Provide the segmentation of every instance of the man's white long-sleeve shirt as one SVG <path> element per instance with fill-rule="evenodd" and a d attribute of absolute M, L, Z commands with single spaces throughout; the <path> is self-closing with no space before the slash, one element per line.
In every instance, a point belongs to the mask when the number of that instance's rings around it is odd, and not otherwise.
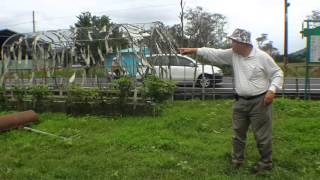
<path fill-rule="evenodd" d="M 204 57 L 210 61 L 221 64 L 228 64 L 233 66 L 235 89 L 237 94 L 241 96 L 252 96 L 260 94 L 269 90 L 276 92 L 277 89 L 282 89 L 283 83 L 283 73 L 279 66 L 274 62 L 273 58 L 266 53 L 253 47 L 248 57 L 244 57 L 234 52 L 230 49 L 223 50 L 221 49 L 207 48 L 203 48 L 198 48 L 197 54 Z"/>

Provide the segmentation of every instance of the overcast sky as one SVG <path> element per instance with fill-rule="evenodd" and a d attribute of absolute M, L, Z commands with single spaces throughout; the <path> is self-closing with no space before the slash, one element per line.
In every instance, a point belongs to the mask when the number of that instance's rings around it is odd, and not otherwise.
<path fill-rule="evenodd" d="M 89 11 L 94 15 L 108 15 L 114 23 L 139 23 L 161 21 L 166 24 L 171 25 L 179 23 L 178 16 L 180 12 L 179 4 L 180 0 L 82 0 L 7 0 L 1 0 L 0 23 L 0 29 L 11 29 L 18 32 L 32 32 L 32 10 L 35 10 L 36 18 L 36 30 L 43 30 L 65 29 L 74 24 L 77 20 L 76 16 L 85 11 Z M 237 27 L 247 29 L 252 32 L 252 36 L 254 39 L 262 33 L 267 33 L 269 40 L 273 41 L 276 48 L 278 48 L 282 54 L 283 49 L 284 23 L 284 0 L 189 0 L 184 0 L 186 4 L 186 8 L 192 8 L 200 6 L 210 13 L 220 13 L 226 16 L 228 21 L 227 30 L 229 34 Z M 302 23 L 306 16 L 311 14 L 312 10 L 320 10 L 320 0 L 288 0 L 291 4 L 289 8 L 289 53 L 305 47 L 305 41 L 299 32 L 302 28 Z"/>

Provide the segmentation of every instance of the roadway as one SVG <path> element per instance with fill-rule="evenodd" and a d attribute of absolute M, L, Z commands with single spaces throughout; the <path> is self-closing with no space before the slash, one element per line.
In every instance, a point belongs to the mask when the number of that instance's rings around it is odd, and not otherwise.
<path fill-rule="evenodd" d="M 179 83 L 179 85 L 175 92 L 175 99 L 189 99 L 193 97 L 200 98 L 213 98 L 228 97 L 232 97 L 234 92 L 233 88 L 232 77 L 224 77 L 222 83 L 218 83 L 215 87 L 207 88 L 203 88 L 197 87 L 193 88 L 192 82 Z M 289 97 L 297 97 L 304 98 L 305 90 L 305 78 L 292 78 L 290 77 L 285 79 L 284 86 L 283 90 L 277 92 L 277 96 L 281 96 L 283 95 Z M 320 78 L 310 78 L 310 97 L 313 99 L 320 99 Z"/>

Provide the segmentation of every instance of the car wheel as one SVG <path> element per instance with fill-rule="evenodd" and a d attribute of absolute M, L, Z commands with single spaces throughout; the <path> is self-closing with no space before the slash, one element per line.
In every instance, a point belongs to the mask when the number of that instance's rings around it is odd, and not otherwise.
<path fill-rule="evenodd" d="M 208 74 L 204 74 L 204 76 L 203 78 L 201 74 L 199 77 L 198 80 L 198 84 L 200 87 L 209 88 L 207 87 L 212 87 L 213 85 L 213 80 L 212 76 Z"/>

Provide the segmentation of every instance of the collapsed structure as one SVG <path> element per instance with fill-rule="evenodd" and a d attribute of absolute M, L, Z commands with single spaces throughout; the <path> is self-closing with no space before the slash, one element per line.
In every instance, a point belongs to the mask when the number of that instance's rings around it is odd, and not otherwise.
<path fill-rule="evenodd" d="M 93 27 L 72 28 L 65 30 L 46 31 L 33 33 L 14 34 L 4 42 L 1 49 L 0 82 L 1 86 L 4 86 L 7 80 L 11 80 L 18 81 L 14 84 L 27 84 L 31 85 L 36 83 L 37 74 L 43 74 L 40 76 L 46 80 L 40 83 L 48 83 L 47 79 L 55 78 L 59 70 L 66 68 L 78 68 L 82 73 L 81 82 L 83 83 L 88 78 L 88 73 L 91 68 L 99 68 L 103 70 L 102 76 L 106 77 L 112 74 L 111 69 L 112 60 L 116 57 L 122 67 L 127 70 L 130 75 L 135 76 L 136 73 L 145 73 L 139 72 L 140 66 L 150 66 L 146 60 L 146 55 L 155 54 L 176 54 L 176 46 L 174 40 L 168 35 L 166 27 L 159 22 L 145 24 L 115 24 L 108 28 L 105 26 L 101 28 Z M 129 55 L 129 59 L 122 56 L 126 51 Z M 98 74 L 94 74 L 90 78 L 96 78 Z M 125 42 L 120 45 L 120 41 Z"/>

